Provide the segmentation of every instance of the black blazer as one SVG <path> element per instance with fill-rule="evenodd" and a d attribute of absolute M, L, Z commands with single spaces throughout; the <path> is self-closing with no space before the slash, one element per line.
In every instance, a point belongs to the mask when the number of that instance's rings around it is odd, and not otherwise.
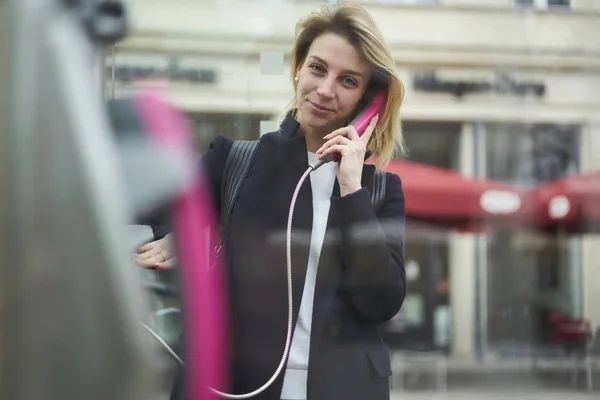
<path fill-rule="evenodd" d="M 389 400 L 390 357 L 380 335 L 379 324 L 390 319 L 399 311 L 406 293 L 403 247 L 405 205 L 400 178 L 396 175 L 387 173 L 385 198 L 378 210 L 374 210 L 368 191 L 375 171 L 375 166 L 365 165 L 362 178 L 363 189 L 344 197 L 339 197 L 339 184 L 335 183 L 325 238 L 320 257 L 314 298 L 308 374 L 308 400 Z M 287 329 L 287 298 L 285 236 L 290 203 L 296 184 L 309 165 L 305 138 L 297 134 L 299 123 L 289 114 L 278 131 L 264 135 L 260 141 L 254 162 L 240 191 L 226 232 L 224 246 L 230 294 L 231 360 L 230 390 L 236 394 L 254 391 L 271 378 L 283 354 Z M 307 178 L 300 192 L 295 208 L 292 239 L 293 299 L 293 323 L 297 320 L 307 267 L 312 223 L 312 199 L 310 182 Z M 203 164 L 213 186 L 215 204 L 220 204 L 222 173 L 232 141 L 219 136 L 212 142 Z M 278 378 L 257 400 L 279 400 L 283 383 L 284 369 Z"/>

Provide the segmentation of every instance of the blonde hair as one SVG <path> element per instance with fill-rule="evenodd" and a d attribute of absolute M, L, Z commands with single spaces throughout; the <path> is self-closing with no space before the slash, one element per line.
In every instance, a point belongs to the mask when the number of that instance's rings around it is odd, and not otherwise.
<path fill-rule="evenodd" d="M 306 59 L 310 46 L 316 38 L 325 33 L 335 33 L 347 39 L 373 68 L 370 84 L 364 96 L 373 95 L 376 88 L 381 85 L 385 86 L 387 90 L 387 97 L 383 114 L 379 116 L 378 125 L 369 142 L 367 150 L 377 155 L 377 167 L 381 167 L 395 155 L 397 150 L 401 155 L 406 151 L 402 133 L 399 111 L 405 92 L 404 85 L 397 75 L 397 70 L 390 51 L 376 23 L 367 11 L 358 4 L 343 4 L 333 9 L 328 6 L 322 6 L 320 12 L 311 13 L 308 17 L 300 20 L 296 26 L 296 41 L 291 62 L 291 77 L 293 83 L 298 69 Z M 286 113 L 297 108 L 296 95 L 287 108 Z M 297 86 L 293 84 L 295 93 Z"/>

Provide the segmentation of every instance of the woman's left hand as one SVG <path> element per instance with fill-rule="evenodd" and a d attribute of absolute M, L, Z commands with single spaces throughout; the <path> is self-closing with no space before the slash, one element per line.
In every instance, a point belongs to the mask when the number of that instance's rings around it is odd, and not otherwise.
<path fill-rule="evenodd" d="M 166 270 L 174 267 L 177 261 L 172 249 L 173 248 L 172 239 L 172 233 L 169 233 L 163 238 L 146 244 L 141 247 L 135 257 L 139 266 L 146 268 L 154 268 Z"/>
<path fill-rule="evenodd" d="M 321 160 L 333 153 L 339 153 L 342 155 L 337 172 L 337 176 L 340 187 L 340 191 L 341 197 L 361 189 L 362 173 L 367 145 L 378 121 L 378 114 L 371 120 L 363 135 L 360 137 L 354 127 L 350 125 L 340 128 L 325 136 L 326 143 L 316 152 Z"/>

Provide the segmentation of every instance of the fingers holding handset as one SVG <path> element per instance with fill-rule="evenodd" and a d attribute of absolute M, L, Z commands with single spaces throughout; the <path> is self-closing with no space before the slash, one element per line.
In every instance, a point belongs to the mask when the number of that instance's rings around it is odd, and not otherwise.
<path fill-rule="evenodd" d="M 360 155 L 364 155 L 369 141 L 374 131 L 379 118 L 376 114 L 371 120 L 364 132 L 362 136 L 359 136 L 355 128 L 351 125 L 346 126 L 338 129 L 323 137 L 326 141 L 321 148 L 316 151 L 320 159 L 325 159 L 330 153 L 338 152 L 345 156 L 354 153 Z"/>

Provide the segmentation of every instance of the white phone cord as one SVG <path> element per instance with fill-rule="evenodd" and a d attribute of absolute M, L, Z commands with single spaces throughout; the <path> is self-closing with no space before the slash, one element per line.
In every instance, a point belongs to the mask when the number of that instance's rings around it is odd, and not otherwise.
<path fill-rule="evenodd" d="M 315 168 L 311 165 L 305 172 L 299 181 L 297 185 L 291 201 L 289 212 L 287 227 L 286 244 L 287 270 L 288 302 L 288 317 L 286 343 L 283 355 L 279 365 L 272 377 L 263 386 L 252 392 L 238 395 L 224 393 L 212 388 L 209 388 L 216 394 L 224 398 L 231 399 L 247 399 L 255 396 L 266 390 L 277 378 L 284 366 L 290 349 L 292 332 L 292 306 L 293 302 L 292 289 L 291 251 L 291 235 L 293 215 L 296 200 L 301 187 L 306 178 Z"/>

